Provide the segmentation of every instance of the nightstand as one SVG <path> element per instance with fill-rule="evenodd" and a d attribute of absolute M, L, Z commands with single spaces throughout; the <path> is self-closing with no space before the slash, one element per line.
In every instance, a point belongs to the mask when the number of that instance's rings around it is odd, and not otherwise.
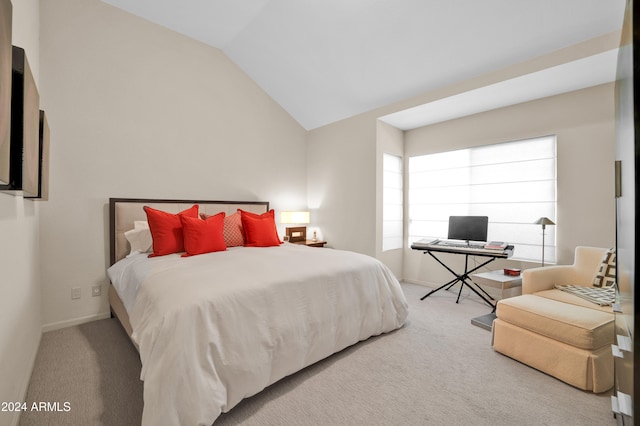
<path fill-rule="evenodd" d="M 503 270 L 496 270 L 498 271 L 481 272 L 483 273 L 472 274 L 473 280 L 479 284 L 501 289 L 501 299 L 517 296 L 522 294 L 522 275 L 514 276 L 505 275 Z"/>
<path fill-rule="evenodd" d="M 293 243 L 293 244 L 297 244 L 304 245 L 312 247 L 324 247 L 324 245 L 328 242 L 319 240 L 315 241 L 307 239 L 306 241 L 302 241 Z"/>

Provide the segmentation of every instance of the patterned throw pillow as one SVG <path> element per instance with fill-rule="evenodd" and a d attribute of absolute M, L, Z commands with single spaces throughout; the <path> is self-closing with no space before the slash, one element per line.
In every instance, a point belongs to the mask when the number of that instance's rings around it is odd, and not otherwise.
<path fill-rule="evenodd" d="M 243 227 L 242 226 L 241 215 L 238 211 L 234 213 L 225 217 L 224 224 L 224 237 L 227 247 L 243 246 L 245 242 Z"/>
<path fill-rule="evenodd" d="M 224 217 L 223 233 L 226 246 L 229 247 L 243 246 L 245 242 L 244 232 L 241 220 L 241 215 L 239 211 Z M 201 212 L 200 217 L 204 220 L 212 216 Z"/>
<path fill-rule="evenodd" d="M 601 264 L 597 273 L 593 280 L 593 287 L 612 287 L 615 285 L 616 267 L 616 255 L 615 250 L 616 249 L 612 248 L 607 251 L 603 257 Z"/>

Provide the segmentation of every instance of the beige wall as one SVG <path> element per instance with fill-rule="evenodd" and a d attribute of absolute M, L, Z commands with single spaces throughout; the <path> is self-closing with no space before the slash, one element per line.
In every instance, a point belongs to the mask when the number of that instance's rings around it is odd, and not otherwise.
<path fill-rule="evenodd" d="M 58 0 L 41 3 L 41 59 L 42 103 L 48 115 L 51 132 L 50 200 L 41 206 L 41 236 L 43 287 L 43 323 L 46 330 L 108 315 L 107 291 L 108 241 L 107 203 L 109 197 L 140 197 L 251 200 L 267 200 L 275 210 L 306 207 L 306 163 L 305 131 L 282 109 L 220 51 L 143 20 L 97 0 Z M 81 287 L 81 300 L 71 300 L 71 287 Z M 92 285 L 102 285 L 102 297 L 91 297 Z"/>
<path fill-rule="evenodd" d="M 311 131 L 307 135 L 308 204 L 313 216 L 314 224 L 319 227 L 329 247 L 350 250 L 375 256 L 376 230 L 375 226 L 376 210 L 375 185 L 376 179 L 376 120 L 374 116 L 362 115 Z"/>
<path fill-rule="evenodd" d="M 383 237 L 383 173 L 378 172 L 376 178 L 376 228 L 376 257 L 386 264 L 399 279 L 403 279 L 403 250 L 401 249 L 382 251 Z M 404 132 L 384 122 L 377 120 L 377 127 L 376 140 L 377 144 L 376 163 L 376 170 L 380 171 L 383 170 L 383 156 L 385 153 L 404 158 Z"/>
<path fill-rule="evenodd" d="M 554 134 L 557 136 L 557 212 L 556 225 L 558 264 L 572 263 L 574 248 L 578 245 L 588 245 L 601 247 L 612 247 L 615 242 L 615 216 L 613 191 L 615 136 L 614 84 L 604 85 L 517 105 L 405 132 L 405 155 L 407 159 L 412 156 Z M 449 281 L 448 272 L 430 258 L 412 250 L 406 248 L 404 278 L 408 281 L 431 284 Z M 490 265 L 492 270 L 505 265 L 524 269 L 533 265 L 512 261 Z M 448 262 L 462 261 L 452 255 Z"/>
<path fill-rule="evenodd" d="M 40 203 L 24 199 L 20 196 L 0 194 L 0 308 L 0 401 L 20 401 L 24 399 L 41 336 L 41 292 L 38 262 L 39 214 Z M 13 44 L 24 48 L 37 84 L 39 84 L 39 33 L 38 18 L 39 0 L 13 0 Z M 19 413 L 0 412 L 0 424 L 17 424 Z"/>

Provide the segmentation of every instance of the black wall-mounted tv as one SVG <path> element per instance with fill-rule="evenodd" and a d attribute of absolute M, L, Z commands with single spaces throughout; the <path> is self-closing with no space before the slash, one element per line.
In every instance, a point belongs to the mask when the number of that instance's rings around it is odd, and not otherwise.
<path fill-rule="evenodd" d="M 12 81 L 12 5 L 10 0 L 0 0 L 0 185 L 5 185 L 9 184 L 10 172 L 10 139 L 11 105 Z"/>
<path fill-rule="evenodd" d="M 488 217 L 486 216 L 449 216 L 448 239 L 456 240 L 473 241 L 483 242 L 487 241 Z"/>
<path fill-rule="evenodd" d="M 40 164 L 39 155 L 40 150 L 39 133 L 40 112 L 39 105 L 39 95 L 24 49 L 13 46 L 12 51 L 12 85 L 11 108 L 10 172 L 8 185 L 1 185 L 0 190 L 15 194 L 21 194 L 25 196 L 34 197 L 38 195 L 39 187 Z"/>

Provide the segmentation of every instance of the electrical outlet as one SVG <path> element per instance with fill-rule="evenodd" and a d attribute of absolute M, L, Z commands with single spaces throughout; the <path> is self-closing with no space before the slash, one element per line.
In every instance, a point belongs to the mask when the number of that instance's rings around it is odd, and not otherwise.
<path fill-rule="evenodd" d="M 81 297 L 81 288 L 79 287 L 73 287 L 71 290 L 71 299 L 80 299 Z"/>
<path fill-rule="evenodd" d="M 100 285 L 96 285 L 92 287 L 92 297 L 96 297 L 101 295 L 101 287 Z"/>

